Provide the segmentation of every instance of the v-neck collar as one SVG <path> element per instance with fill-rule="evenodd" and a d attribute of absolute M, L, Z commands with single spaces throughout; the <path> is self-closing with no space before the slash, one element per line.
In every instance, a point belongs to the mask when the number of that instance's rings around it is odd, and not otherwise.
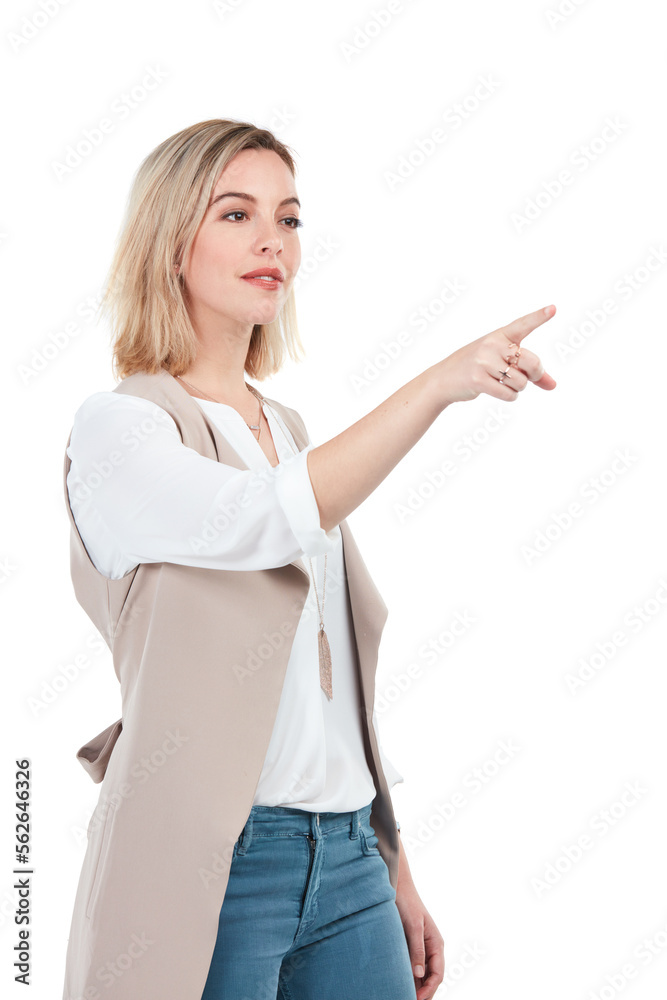
<path fill-rule="evenodd" d="M 239 412 L 232 405 L 202 399 L 192 396 L 196 403 L 205 404 L 200 408 L 206 413 L 206 403 L 213 407 L 221 407 L 223 419 L 244 428 L 247 433 L 254 443 L 254 451 L 259 461 L 269 468 L 275 468 L 262 448 L 258 440 Z M 277 421 L 272 409 L 264 397 L 261 405 L 268 424 L 279 465 L 281 463 L 280 452 L 274 432 Z M 244 440 L 248 439 L 244 435 Z"/>
<path fill-rule="evenodd" d="M 201 415 L 216 450 L 217 459 L 236 468 L 248 470 L 252 467 L 231 443 L 208 412 L 202 407 L 197 405 L 197 398 L 191 395 L 180 381 L 162 367 L 158 375 L 164 382 L 168 396 L 182 401 L 187 413 L 190 408 Z M 289 447 L 293 444 L 298 452 L 308 447 L 307 433 L 301 424 L 295 424 L 291 415 L 287 412 L 283 413 L 281 404 L 264 396 L 260 393 L 262 400 L 271 409 L 271 415 L 283 432 Z M 256 440 L 254 440 L 268 468 L 273 468 Z M 308 576 L 308 571 L 295 560 L 294 565 L 299 565 Z M 124 391 L 119 385 L 116 390 Z"/>

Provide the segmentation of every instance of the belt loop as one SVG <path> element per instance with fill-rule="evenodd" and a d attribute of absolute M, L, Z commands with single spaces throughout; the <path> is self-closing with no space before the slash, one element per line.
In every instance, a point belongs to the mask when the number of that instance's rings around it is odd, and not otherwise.
<path fill-rule="evenodd" d="M 359 830 L 360 810 L 351 811 L 350 838 L 351 840 L 357 839 L 359 834 L 358 832 Z"/>
<path fill-rule="evenodd" d="M 250 845 L 252 839 L 253 823 L 252 810 L 244 826 L 239 838 L 239 845 L 236 853 L 240 855 L 245 855 Z"/>

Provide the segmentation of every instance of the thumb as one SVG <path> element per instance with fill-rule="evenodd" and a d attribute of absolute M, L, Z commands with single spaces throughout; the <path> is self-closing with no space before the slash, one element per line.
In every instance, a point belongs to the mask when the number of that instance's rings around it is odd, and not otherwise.
<path fill-rule="evenodd" d="M 537 380 L 533 382 L 533 384 L 543 389 L 548 390 L 555 388 L 557 384 L 555 380 L 548 373 L 544 372 L 544 374 Z"/>
<path fill-rule="evenodd" d="M 544 366 L 539 358 L 538 359 L 540 363 L 541 372 L 538 378 L 535 379 L 531 379 L 534 385 L 546 390 L 551 390 L 556 387 L 557 383 L 545 370 Z"/>
<path fill-rule="evenodd" d="M 410 959 L 414 975 L 418 978 L 422 978 L 425 974 L 425 948 L 423 930 L 417 931 L 410 935 L 409 946 Z"/>

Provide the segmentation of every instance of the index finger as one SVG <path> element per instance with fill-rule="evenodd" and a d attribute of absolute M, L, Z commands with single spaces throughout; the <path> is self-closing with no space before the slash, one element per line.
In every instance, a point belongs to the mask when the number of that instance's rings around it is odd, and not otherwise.
<path fill-rule="evenodd" d="M 509 338 L 511 342 L 520 343 L 529 333 L 552 317 L 555 313 L 556 309 L 555 305 L 550 305 L 545 308 L 539 310 L 528 314 L 514 321 L 505 327 L 501 328 L 502 332 Z"/>

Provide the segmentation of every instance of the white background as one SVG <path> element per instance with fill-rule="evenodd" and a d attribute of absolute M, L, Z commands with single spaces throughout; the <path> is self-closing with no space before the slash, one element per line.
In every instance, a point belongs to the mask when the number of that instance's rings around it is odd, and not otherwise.
<path fill-rule="evenodd" d="M 60 997 L 71 911 L 90 818 L 99 791 L 75 759 L 76 749 L 120 716 L 120 693 L 108 652 L 64 682 L 65 670 L 97 634 L 74 597 L 69 574 L 69 531 L 62 482 L 64 451 L 74 412 L 88 394 L 114 388 L 108 329 L 83 315 L 101 289 L 134 173 L 144 156 L 171 133 L 208 118 L 237 118 L 270 128 L 297 153 L 303 263 L 296 304 L 307 360 L 287 367 L 261 390 L 301 412 L 315 445 L 338 434 L 427 367 L 476 338 L 552 302 L 558 313 L 525 341 L 559 384 L 551 393 L 529 385 L 513 404 L 486 397 L 450 406 L 348 521 L 389 612 L 376 679 L 384 749 L 406 777 L 393 794 L 415 882 L 445 939 L 448 978 L 436 995 L 471 1000 L 505 997 L 547 1000 L 658 1000 L 667 986 L 665 647 L 667 564 L 665 521 L 664 299 L 667 250 L 665 203 L 665 56 L 657 3 L 577 2 L 505 2 L 317 3 L 256 0 L 214 3 L 43 1 L 57 10 L 45 17 L 37 1 L 5 4 L 2 15 L 4 139 L 0 258 L 4 314 L 2 606 L 4 647 L 3 862 L 0 872 L 1 980 L 13 980 L 14 759 L 32 759 L 32 1000 Z M 115 128 L 59 180 L 54 165 L 106 116 Z M 114 110 L 151 69 L 165 78 L 123 115 Z M 429 492 L 427 483 L 448 459 L 457 471 Z M 573 694 L 567 682 L 593 657 L 595 665 Z M 457 614 L 474 620 L 460 636 L 448 632 Z M 441 653 L 427 661 L 422 646 L 441 635 Z M 423 307 L 430 321 L 418 329 L 409 319 Z M 441 298 L 448 281 L 460 291 L 449 304 Z M 574 844 L 586 835 L 589 846 L 575 861 Z M 400 509 L 421 494 L 421 504 L 404 517 Z M 412 342 L 388 354 L 403 330 Z M 577 502 L 580 515 L 566 524 L 564 513 Z M 573 182 L 557 190 L 562 170 Z"/>

